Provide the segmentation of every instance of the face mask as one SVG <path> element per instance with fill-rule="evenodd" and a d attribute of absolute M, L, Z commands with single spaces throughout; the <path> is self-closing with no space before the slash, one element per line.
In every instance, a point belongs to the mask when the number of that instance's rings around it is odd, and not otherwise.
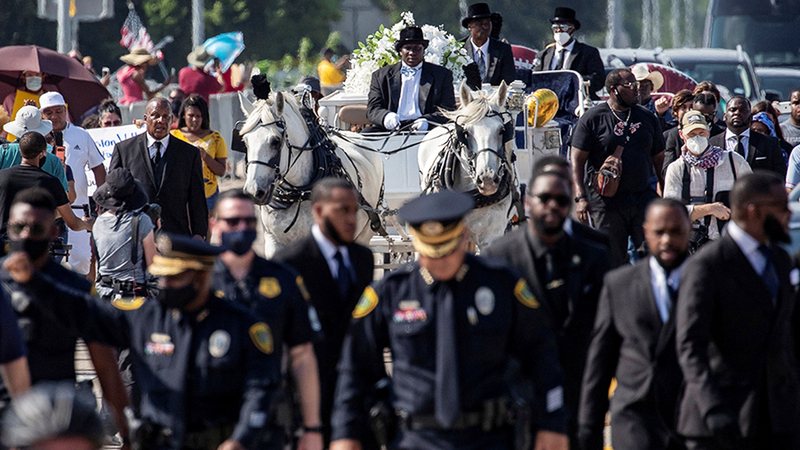
<path fill-rule="evenodd" d="M 241 231 L 225 232 L 221 234 L 221 245 L 239 256 L 246 254 L 251 248 L 257 236 L 257 230 L 243 230 Z"/>
<path fill-rule="evenodd" d="M 28 255 L 29 259 L 32 261 L 36 261 L 48 251 L 50 243 L 50 239 L 13 239 L 9 241 L 9 252 L 22 252 Z"/>
<path fill-rule="evenodd" d="M 552 35 L 554 35 L 554 41 L 561 46 L 563 46 L 567 43 L 568 43 L 571 38 L 571 37 L 570 33 L 564 32 L 556 32 Z"/>
<path fill-rule="evenodd" d="M 42 87 L 42 77 L 36 76 L 26 77 L 25 84 L 26 82 L 26 88 L 30 91 L 34 92 L 39 91 Z"/>
<path fill-rule="evenodd" d="M 699 156 L 704 153 L 708 146 L 708 138 L 703 136 L 694 136 L 686 140 L 686 145 L 688 150 L 691 154 L 695 156 Z"/>
<path fill-rule="evenodd" d="M 185 286 L 178 288 L 160 288 L 156 298 L 165 308 L 183 309 L 197 297 L 197 291 L 191 282 Z"/>
<path fill-rule="evenodd" d="M 791 243 L 791 238 L 784 228 L 780 221 L 771 214 L 765 218 L 764 225 L 764 231 L 771 242 Z"/>

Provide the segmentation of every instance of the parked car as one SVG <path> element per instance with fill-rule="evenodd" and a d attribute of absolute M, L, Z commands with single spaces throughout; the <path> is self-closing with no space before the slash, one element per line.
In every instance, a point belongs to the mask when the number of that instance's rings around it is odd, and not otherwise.
<path fill-rule="evenodd" d="M 736 50 L 703 48 L 681 48 L 664 50 L 659 57 L 670 62 L 674 67 L 698 81 L 710 81 L 717 85 L 723 93 L 723 98 L 727 99 L 735 95 L 745 96 L 753 103 L 765 99 L 765 94 L 748 55 L 740 48 Z"/>
<path fill-rule="evenodd" d="M 771 101 L 788 101 L 791 93 L 794 90 L 800 88 L 800 70 L 796 69 L 771 67 L 757 67 L 755 70 L 765 91 L 767 99 Z"/>
<path fill-rule="evenodd" d="M 629 67 L 637 63 L 657 63 L 671 66 L 671 64 L 665 62 L 659 57 L 663 49 L 659 48 L 655 49 L 633 48 L 600 48 L 599 51 L 607 73 L 614 69 Z"/>

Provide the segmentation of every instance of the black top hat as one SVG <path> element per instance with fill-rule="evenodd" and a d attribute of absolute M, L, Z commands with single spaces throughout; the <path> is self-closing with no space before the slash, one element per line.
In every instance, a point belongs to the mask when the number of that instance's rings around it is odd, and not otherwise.
<path fill-rule="evenodd" d="M 468 28 L 469 22 L 476 19 L 485 19 L 491 17 L 491 12 L 487 3 L 476 3 L 475 4 L 469 5 L 467 9 L 467 16 L 463 18 L 461 23 L 464 28 Z"/>
<path fill-rule="evenodd" d="M 148 203 L 148 197 L 141 186 L 134 178 L 129 170 L 125 168 L 118 168 L 109 172 L 107 176 L 104 184 L 98 187 L 93 196 L 94 201 L 103 208 L 114 211 L 133 211 L 142 207 Z"/>
<path fill-rule="evenodd" d="M 410 26 L 401 30 L 399 38 L 395 44 L 395 49 L 398 53 L 403 45 L 411 43 L 412 44 L 422 44 L 426 49 L 430 41 L 424 39 L 424 35 L 421 28 L 414 26 Z"/>
<path fill-rule="evenodd" d="M 575 10 L 567 7 L 556 7 L 555 9 L 554 18 L 550 19 L 551 24 L 554 23 L 570 23 L 574 25 L 575 30 L 577 30 L 581 27 L 581 23 L 575 18 L 576 16 Z"/>

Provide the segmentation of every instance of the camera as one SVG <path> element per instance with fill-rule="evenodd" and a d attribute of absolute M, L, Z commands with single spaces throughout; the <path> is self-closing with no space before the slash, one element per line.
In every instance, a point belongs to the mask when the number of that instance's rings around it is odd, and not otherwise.
<path fill-rule="evenodd" d="M 700 247 L 711 241 L 708 236 L 708 226 L 701 223 L 695 230 L 694 228 L 689 244 L 689 253 L 692 254 L 698 251 Z"/>

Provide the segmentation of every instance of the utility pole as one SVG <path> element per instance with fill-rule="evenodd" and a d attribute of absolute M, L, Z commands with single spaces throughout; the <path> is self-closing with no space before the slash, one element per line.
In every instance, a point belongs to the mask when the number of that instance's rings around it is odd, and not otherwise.
<path fill-rule="evenodd" d="M 66 54 L 71 50 L 73 37 L 72 26 L 77 25 L 70 16 L 70 0 L 58 0 L 57 23 L 57 50 L 59 53 Z"/>
<path fill-rule="evenodd" d="M 203 44 L 205 40 L 204 33 L 203 0 L 192 0 L 192 37 L 193 49 Z"/>

